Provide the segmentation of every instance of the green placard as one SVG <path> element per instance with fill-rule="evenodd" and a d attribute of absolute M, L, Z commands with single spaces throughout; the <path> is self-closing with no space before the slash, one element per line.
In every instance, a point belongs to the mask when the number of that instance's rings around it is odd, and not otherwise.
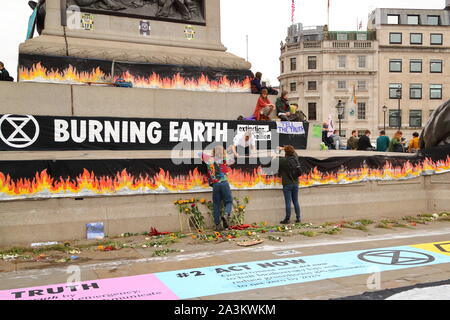
<path fill-rule="evenodd" d="M 322 136 L 322 126 L 320 125 L 313 125 L 313 137 L 316 138 L 321 138 Z"/>

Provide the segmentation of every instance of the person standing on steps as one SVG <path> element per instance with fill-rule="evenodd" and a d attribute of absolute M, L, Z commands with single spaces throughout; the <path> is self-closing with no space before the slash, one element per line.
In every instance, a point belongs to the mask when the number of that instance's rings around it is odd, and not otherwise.
<path fill-rule="evenodd" d="M 279 223 L 284 224 L 289 224 L 291 216 L 291 203 L 293 204 L 296 216 L 296 223 L 301 223 L 301 212 L 299 202 L 299 179 L 301 172 L 299 158 L 293 146 L 287 145 L 283 147 L 279 147 L 279 151 L 284 150 L 285 154 L 285 157 L 274 157 L 272 161 L 278 161 L 278 170 L 279 174 L 282 178 L 283 192 L 285 203 L 285 218 Z"/>

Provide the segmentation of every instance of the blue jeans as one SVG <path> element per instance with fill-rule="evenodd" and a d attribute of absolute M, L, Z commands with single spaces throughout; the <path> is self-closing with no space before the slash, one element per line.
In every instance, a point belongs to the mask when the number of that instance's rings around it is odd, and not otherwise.
<path fill-rule="evenodd" d="M 221 182 L 213 184 L 213 191 L 214 221 L 216 225 L 220 224 L 221 220 L 221 206 L 223 200 L 225 209 L 225 214 L 230 215 L 232 210 L 233 200 L 229 183 L 225 181 L 226 182 Z"/>
<path fill-rule="evenodd" d="M 295 211 L 297 220 L 301 220 L 301 213 L 298 198 L 299 190 L 299 186 L 296 184 L 292 184 L 294 185 L 289 185 L 283 186 L 283 192 L 285 200 L 286 213 L 285 220 L 290 220 L 291 212 L 291 201 L 294 205 L 294 207 Z"/>

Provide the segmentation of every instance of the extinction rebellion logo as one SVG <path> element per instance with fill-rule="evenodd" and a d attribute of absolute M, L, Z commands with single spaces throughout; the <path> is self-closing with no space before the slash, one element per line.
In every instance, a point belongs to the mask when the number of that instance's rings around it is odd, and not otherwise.
<path fill-rule="evenodd" d="M 37 121 L 33 116 L 29 115 L 12 115 L 3 115 L 0 119 L 0 139 L 7 145 L 11 147 L 19 149 L 27 147 L 35 143 L 39 136 L 39 125 Z"/>

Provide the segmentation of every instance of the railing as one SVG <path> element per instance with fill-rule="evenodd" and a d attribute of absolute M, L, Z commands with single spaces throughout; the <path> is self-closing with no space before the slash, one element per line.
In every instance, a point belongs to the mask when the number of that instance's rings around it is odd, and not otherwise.
<path fill-rule="evenodd" d="M 292 50 L 307 49 L 329 48 L 336 49 L 370 49 L 375 48 L 375 44 L 371 41 L 366 41 L 362 40 L 356 41 L 346 41 L 342 40 L 330 41 L 324 40 L 326 41 L 304 41 L 293 43 L 288 43 L 283 47 L 281 51 L 284 52 Z"/>
<path fill-rule="evenodd" d="M 304 41 L 303 43 L 303 47 L 306 49 L 307 48 L 321 48 L 322 46 L 322 41 Z"/>
<path fill-rule="evenodd" d="M 332 44 L 332 48 L 339 48 L 337 49 L 346 48 L 350 48 L 350 42 L 344 41 L 333 41 Z"/>
<path fill-rule="evenodd" d="M 372 48 L 372 42 L 368 41 L 355 41 L 354 44 L 354 48 Z"/>

